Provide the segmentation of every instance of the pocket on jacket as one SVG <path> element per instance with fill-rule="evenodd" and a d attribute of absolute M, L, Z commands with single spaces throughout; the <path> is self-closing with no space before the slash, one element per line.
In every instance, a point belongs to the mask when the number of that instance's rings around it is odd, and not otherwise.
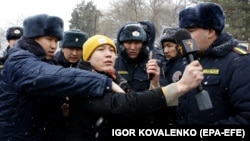
<path fill-rule="evenodd" d="M 216 84 L 220 83 L 220 81 L 221 77 L 218 75 L 209 75 L 211 76 L 206 76 L 202 82 L 203 85 L 208 85 L 206 86 L 211 85 L 218 85 Z"/>

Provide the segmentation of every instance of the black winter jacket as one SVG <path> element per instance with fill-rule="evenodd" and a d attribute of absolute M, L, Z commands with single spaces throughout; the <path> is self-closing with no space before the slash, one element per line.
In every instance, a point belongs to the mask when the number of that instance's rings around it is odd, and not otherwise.
<path fill-rule="evenodd" d="M 76 68 L 77 64 L 78 63 L 71 63 L 66 60 L 62 51 L 61 49 L 60 51 L 56 52 L 56 53 L 53 59 L 53 63 L 56 65 L 58 65 L 62 66 L 66 68 L 70 68 L 71 67 Z"/>
<path fill-rule="evenodd" d="M 161 88 L 159 88 L 154 90 L 142 92 L 133 92 L 126 94 L 120 94 L 112 92 L 108 92 L 102 97 L 94 98 L 70 97 L 70 110 L 68 118 L 68 125 L 67 129 L 62 132 L 63 140 L 72 141 L 85 141 L 106 140 L 110 139 L 111 135 L 111 129 L 114 128 L 127 128 L 125 127 L 133 128 L 132 124 L 127 124 L 126 120 L 129 116 L 131 118 L 138 115 L 142 115 L 166 107 L 166 103 Z M 91 71 L 92 69 L 89 63 L 85 62 L 81 62 L 79 65 L 79 68 L 89 70 Z M 106 73 L 101 72 L 105 75 Z M 118 81 L 117 79 L 113 81 Z"/>
<path fill-rule="evenodd" d="M 239 48 L 237 40 L 236 40 L 226 33 L 222 33 L 219 37 L 206 51 L 202 56 L 197 56 L 203 68 L 205 78 L 202 82 L 202 86 L 204 90 L 208 91 L 213 107 L 212 109 L 204 110 L 199 110 L 195 96 L 197 92 L 196 90 L 184 95 L 180 99 L 178 109 L 179 124 L 192 125 L 200 125 L 198 124 L 207 125 L 250 125 L 250 74 L 249 76 L 250 69 L 250 56 L 244 48 Z"/>

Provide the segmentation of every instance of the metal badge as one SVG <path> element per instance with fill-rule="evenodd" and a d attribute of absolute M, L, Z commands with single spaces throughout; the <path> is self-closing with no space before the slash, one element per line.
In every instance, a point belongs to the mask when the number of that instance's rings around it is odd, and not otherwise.
<path fill-rule="evenodd" d="M 136 37 L 140 36 L 140 32 L 136 31 L 134 31 L 133 30 L 132 35 Z"/>
<path fill-rule="evenodd" d="M 14 34 L 20 34 L 22 32 L 18 29 L 15 29 L 14 32 Z"/>

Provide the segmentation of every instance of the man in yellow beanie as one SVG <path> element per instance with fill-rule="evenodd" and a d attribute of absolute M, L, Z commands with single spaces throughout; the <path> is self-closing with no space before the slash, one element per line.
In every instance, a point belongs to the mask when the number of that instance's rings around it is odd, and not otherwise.
<path fill-rule="evenodd" d="M 117 50 L 116 46 L 113 41 L 109 38 L 103 35 L 96 35 L 92 37 L 83 45 L 83 59 L 84 61 L 88 61 L 90 57 L 97 47 L 101 46 L 102 45 L 107 44 L 113 47 L 115 55 L 117 55 Z"/>
<path fill-rule="evenodd" d="M 90 62 L 90 63 L 94 70 L 92 71 L 102 72 L 108 74 L 112 77 L 115 82 L 119 84 L 119 86 L 126 90 L 124 91 L 126 92 L 130 92 L 131 90 L 130 86 L 128 85 L 126 80 L 119 75 L 115 70 L 114 68 L 115 62 L 113 59 L 116 59 L 117 53 L 117 48 L 115 44 L 112 39 L 108 38 L 107 36 L 101 35 L 96 35 L 92 37 L 83 45 L 82 57 L 84 62 Z M 97 49 L 98 48 L 102 46 L 106 46 L 108 45 L 110 46 L 109 50 L 112 50 L 114 54 L 115 55 L 110 55 L 112 56 L 110 60 L 110 62 L 113 62 L 108 66 L 105 65 L 107 64 L 102 64 L 101 60 L 105 60 L 104 59 L 96 57 L 92 57 L 93 54 Z M 100 57 L 104 56 L 102 55 L 98 56 Z M 94 58 L 94 60 L 90 59 L 93 58 Z"/>
<path fill-rule="evenodd" d="M 129 92 L 128 94 L 112 92 L 108 92 L 102 97 L 93 98 L 70 97 L 70 110 L 68 118 L 68 126 L 64 134 L 62 132 L 60 140 L 73 140 L 77 141 L 88 140 L 108 140 L 107 138 L 111 137 L 110 128 L 134 128 L 131 124 L 126 124 L 127 117 L 131 117 L 151 112 L 157 109 L 178 104 L 178 97 L 184 93 L 198 86 L 199 82 L 203 79 L 202 68 L 197 61 L 195 61 L 189 65 L 181 80 L 177 82 L 164 87 L 160 87 L 149 91 L 139 92 Z M 120 84 L 119 76 L 114 73 L 114 67 L 117 53 L 117 49 L 113 41 L 109 38 L 103 35 L 94 35 L 85 42 L 83 46 L 83 61 L 80 62 L 78 66 L 81 69 L 97 72 L 95 73 L 98 74 L 106 75 L 114 81 Z M 128 91 L 125 88 L 124 91 Z"/>

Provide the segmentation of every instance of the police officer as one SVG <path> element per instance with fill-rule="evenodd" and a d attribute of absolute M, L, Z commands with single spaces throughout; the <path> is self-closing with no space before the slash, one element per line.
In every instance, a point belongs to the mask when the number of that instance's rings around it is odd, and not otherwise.
<path fill-rule="evenodd" d="M 60 43 L 61 50 L 56 53 L 55 56 L 54 60 L 55 64 L 60 65 L 64 67 L 76 67 L 82 56 L 82 47 L 85 42 L 88 38 L 89 37 L 87 33 L 82 31 L 78 29 L 72 29 L 68 31 L 66 31 L 64 32 L 64 36 L 61 42 Z"/>
<path fill-rule="evenodd" d="M 207 91 L 211 100 L 213 107 L 205 110 L 200 110 L 195 97 L 197 91 L 195 90 L 180 98 L 178 109 L 179 124 L 191 124 L 196 125 L 200 124 L 207 125 L 238 125 L 242 124 L 249 125 L 250 121 L 250 77 L 249 73 L 250 69 L 250 56 L 245 48 L 241 48 L 238 41 L 229 34 L 223 31 L 225 24 L 225 14 L 222 7 L 218 3 L 205 2 L 203 3 L 199 3 L 194 7 L 188 7 L 179 12 L 179 27 L 187 29 L 190 33 L 192 38 L 196 41 L 199 51 L 195 56 L 201 63 L 203 67 L 203 71 L 205 79 L 201 82 L 203 89 Z"/>
<path fill-rule="evenodd" d="M 143 27 L 141 23 L 135 22 L 127 22 L 121 29 L 118 33 L 117 40 L 120 50 L 121 50 L 116 61 L 115 67 L 119 74 L 123 76 L 134 91 L 143 91 L 155 87 L 160 86 L 160 82 L 160 78 L 164 78 L 161 70 L 162 66 L 159 67 L 158 63 L 158 59 L 151 59 L 154 54 L 153 49 L 149 47 L 151 42 L 147 41 L 150 39 L 147 33 Z M 137 117 L 133 119 L 131 124 L 146 128 L 163 127 L 172 123 L 172 116 L 173 115 L 169 116 L 171 112 L 169 112 L 167 108 L 156 111 L 155 112 L 142 117 Z M 153 60 L 156 66 L 155 70 L 158 72 L 153 73 L 153 77 L 148 73 L 147 68 L 147 64 Z M 168 112 L 168 115 L 163 114 Z"/>
<path fill-rule="evenodd" d="M 173 82 L 177 82 L 181 77 L 183 69 L 185 66 L 186 61 L 180 56 L 177 50 L 177 45 L 175 39 L 175 33 L 181 29 L 177 27 L 166 27 L 168 28 L 164 28 L 161 36 L 160 37 L 160 43 L 162 47 L 164 54 L 166 62 L 166 64 L 164 67 L 164 75 L 168 84 Z"/>
<path fill-rule="evenodd" d="M 6 35 L 6 40 L 8 41 L 8 45 L 4 52 L 3 51 L 3 56 L 4 57 L 0 58 L 0 69 L 2 69 L 4 63 L 7 57 L 7 53 L 10 48 L 14 47 L 14 45 L 19 38 L 23 35 L 23 28 L 18 26 L 11 26 L 13 27 L 9 27 L 7 30 Z"/>
<path fill-rule="evenodd" d="M 23 34 L 23 28 L 18 26 L 15 26 L 8 28 L 6 35 L 6 40 L 7 40 L 9 45 L 7 46 L 9 47 L 11 47 L 9 48 L 13 47 L 17 39 L 18 40 Z"/>
<path fill-rule="evenodd" d="M 117 38 L 117 44 L 120 51 L 117 58 L 115 67 L 119 74 L 126 79 L 133 90 L 138 91 L 142 91 L 150 88 L 150 86 L 156 87 L 159 86 L 159 82 L 160 70 L 156 60 L 152 59 L 152 63 L 156 63 L 155 64 L 154 72 L 153 72 L 156 79 L 152 79 L 148 74 L 146 65 L 150 59 L 150 57 L 151 57 L 147 39 L 147 35 L 143 27 L 140 23 L 136 22 L 127 22 L 121 29 L 118 33 Z"/>

